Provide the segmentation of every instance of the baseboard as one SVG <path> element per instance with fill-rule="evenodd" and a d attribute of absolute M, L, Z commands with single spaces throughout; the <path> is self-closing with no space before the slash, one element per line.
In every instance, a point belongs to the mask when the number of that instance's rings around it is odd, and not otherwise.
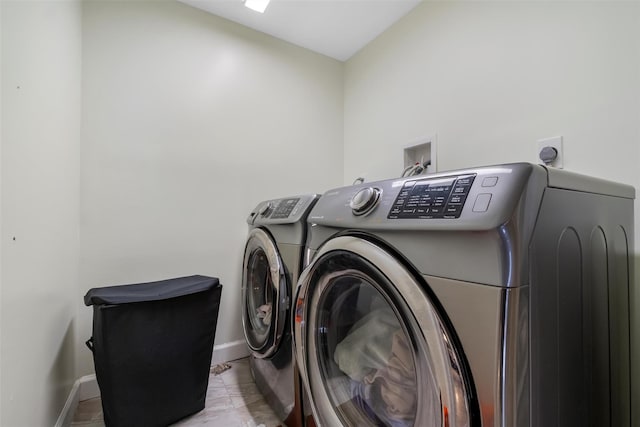
<path fill-rule="evenodd" d="M 55 427 L 67 427 L 71 425 L 76 410 L 80 401 L 100 396 L 95 375 L 89 375 L 79 378 L 74 384 L 70 392 L 67 400 L 55 424 Z"/>
<path fill-rule="evenodd" d="M 246 357 L 249 355 L 249 350 L 244 339 L 232 342 L 226 343 L 214 346 L 211 364 L 212 366 L 220 363 L 238 359 Z"/>
<path fill-rule="evenodd" d="M 95 374 L 84 376 L 80 378 L 79 397 L 79 401 L 82 401 L 95 398 L 100 397 L 100 392 L 96 378 Z"/>
<path fill-rule="evenodd" d="M 82 377 L 75 382 L 61 413 L 54 427 L 66 427 L 70 426 L 79 402 L 90 399 L 99 397 L 100 393 L 95 374 Z M 221 363 L 246 357 L 250 354 L 245 340 L 240 340 L 215 346 L 214 346 L 211 363 L 212 366 Z"/>

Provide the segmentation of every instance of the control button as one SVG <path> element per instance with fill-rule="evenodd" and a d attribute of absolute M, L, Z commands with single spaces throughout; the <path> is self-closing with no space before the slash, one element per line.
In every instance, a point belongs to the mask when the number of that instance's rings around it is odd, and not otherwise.
<path fill-rule="evenodd" d="M 460 205 L 448 205 L 445 210 L 445 213 L 448 214 L 456 214 L 461 212 L 462 208 L 462 206 Z"/>
<path fill-rule="evenodd" d="M 480 193 L 476 198 L 473 208 L 473 212 L 486 212 L 488 209 L 489 205 L 492 195 L 491 193 Z"/>
<path fill-rule="evenodd" d="M 463 203 L 466 197 L 463 195 L 453 195 L 449 201 L 450 203 L 461 204 Z"/>
<path fill-rule="evenodd" d="M 453 193 L 456 194 L 463 194 L 469 191 L 469 187 L 460 186 L 456 186 L 453 190 Z"/>
<path fill-rule="evenodd" d="M 441 207 L 432 207 L 430 210 L 430 212 L 434 215 L 439 215 L 443 213 L 443 208 Z"/>
<path fill-rule="evenodd" d="M 476 176 L 467 176 L 465 177 L 461 177 L 456 181 L 456 185 L 459 186 L 470 186 L 472 183 L 475 177 Z"/>
<path fill-rule="evenodd" d="M 415 209 L 404 209 L 400 212 L 403 214 L 413 214 L 415 211 Z"/>
<path fill-rule="evenodd" d="M 481 186 L 484 187 L 492 187 L 496 185 L 498 181 L 498 177 L 494 177 L 485 177 L 482 182 Z"/>

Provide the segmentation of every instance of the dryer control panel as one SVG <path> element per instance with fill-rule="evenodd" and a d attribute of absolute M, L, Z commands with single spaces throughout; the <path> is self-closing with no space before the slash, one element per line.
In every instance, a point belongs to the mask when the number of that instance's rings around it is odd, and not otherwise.
<path fill-rule="evenodd" d="M 460 217 L 463 208 L 476 174 L 468 174 L 449 178 L 412 180 L 404 183 L 387 216 L 390 219 L 428 219 L 435 218 L 452 219 Z"/>
<path fill-rule="evenodd" d="M 273 219 L 284 219 L 289 217 L 293 211 L 297 206 L 301 198 L 288 198 L 279 200 L 275 206 L 269 211 L 264 213 L 264 217 L 269 217 Z"/>
<path fill-rule="evenodd" d="M 304 219 L 309 210 L 313 207 L 319 196 L 312 193 L 312 195 L 303 195 L 265 201 L 258 204 L 254 210 L 248 215 L 247 222 L 252 225 L 263 224 L 285 224 L 298 222 Z"/>

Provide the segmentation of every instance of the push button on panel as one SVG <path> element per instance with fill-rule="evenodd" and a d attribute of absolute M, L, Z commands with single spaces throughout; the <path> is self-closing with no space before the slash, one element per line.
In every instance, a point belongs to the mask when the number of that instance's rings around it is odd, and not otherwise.
<path fill-rule="evenodd" d="M 443 207 L 432 207 L 430 210 L 431 214 L 436 215 L 441 215 L 443 212 Z"/>
<path fill-rule="evenodd" d="M 464 201 L 466 197 L 462 195 L 452 195 L 449 201 L 449 204 L 462 204 Z"/>
<path fill-rule="evenodd" d="M 456 186 L 453 191 L 454 194 L 464 194 L 468 192 L 468 187 Z"/>
<path fill-rule="evenodd" d="M 492 195 L 491 193 L 480 193 L 476 198 L 473 208 L 473 212 L 486 212 L 488 209 L 489 205 Z"/>
<path fill-rule="evenodd" d="M 498 181 L 498 177 L 492 176 L 494 177 L 485 177 L 482 182 L 481 186 L 484 187 L 492 187 L 496 185 Z"/>
<path fill-rule="evenodd" d="M 467 176 L 462 176 L 458 178 L 456 182 L 456 186 L 471 186 L 475 177 L 474 175 L 471 175 Z"/>

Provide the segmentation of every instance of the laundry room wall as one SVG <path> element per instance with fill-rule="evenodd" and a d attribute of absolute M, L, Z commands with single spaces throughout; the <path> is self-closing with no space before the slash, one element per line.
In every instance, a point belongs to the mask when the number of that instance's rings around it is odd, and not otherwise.
<path fill-rule="evenodd" d="M 438 171 L 478 165 L 525 161 L 536 162 L 536 141 L 545 137 L 563 136 L 565 169 L 633 185 L 640 191 L 640 2 L 424 2 L 348 61 L 345 66 L 345 157 L 344 184 L 350 183 L 359 175 L 371 180 L 400 176 L 403 168 L 403 148 L 415 141 L 432 136 L 436 136 Z M 640 355 L 640 285 L 636 279 L 634 302 L 635 320 L 634 349 Z M 640 251 L 640 205 L 636 199 L 635 243 L 637 267 Z M 635 379 L 637 388 L 640 379 L 636 370 Z"/>
<path fill-rule="evenodd" d="M 635 165 L 638 155 L 640 96 L 640 3 L 630 2 L 424 2 L 347 62 L 345 68 L 345 184 L 362 174 L 369 180 L 400 175 L 403 164 L 402 148 L 421 137 L 437 135 L 439 170 L 485 164 L 518 161 L 536 161 L 536 140 L 561 134 L 564 138 L 565 168 L 629 183 L 639 183 Z"/>
<path fill-rule="evenodd" d="M 83 129 L 81 199 L 81 284 L 83 292 L 93 287 L 147 281 L 194 274 L 218 276 L 224 286 L 216 340 L 216 353 L 229 355 L 245 348 L 241 327 L 240 296 L 241 262 L 247 230 L 245 219 L 252 208 L 261 200 L 310 192 L 322 192 L 343 182 L 343 64 L 177 2 L 84 2 L 83 23 Z M 81 343 L 91 335 L 91 308 L 80 306 L 78 344 L 78 375 L 92 372 L 91 357 Z"/>
<path fill-rule="evenodd" d="M 1 29 L 1 181 L 0 332 L 0 426 L 51 426 L 55 424 L 75 380 L 75 335 L 78 294 L 80 138 L 81 122 L 81 3 L 77 1 L 0 1 Z"/>

